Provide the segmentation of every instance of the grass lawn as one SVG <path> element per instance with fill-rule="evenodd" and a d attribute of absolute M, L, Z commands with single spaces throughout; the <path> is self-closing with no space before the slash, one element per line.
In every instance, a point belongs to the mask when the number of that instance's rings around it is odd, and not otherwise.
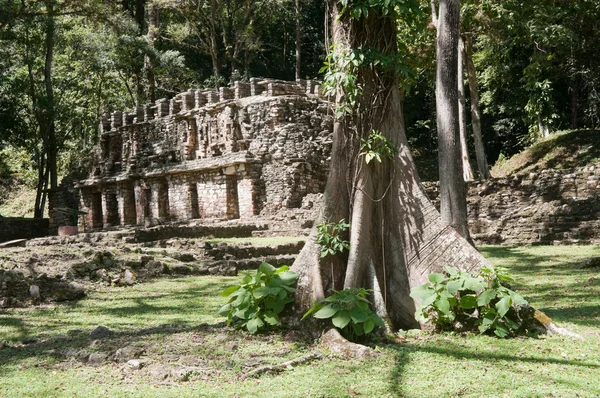
<path fill-rule="evenodd" d="M 258 366 L 276 364 L 319 350 L 318 344 L 297 339 L 298 332 L 291 330 L 254 336 L 227 328 L 216 312 L 223 301 L 217 293 L 238 278 L 198 277 L 164 279 L 127 288 L 99 288 L 80 302 L 0 312 L 0 340 L 6 341 L 0 351 L 0 397 L 43 396 L 210 397 L 304 397 L 400 396 L 419 397 L 489 396 L 510 397 L 600 397 L 600 270 L 576 268 L 582 258 L 600 256 L 600 248 L 571 246 L 515 248 L 489 246 L 482 248 L 483 253 L 496 264 L 508 267 L 519 282 L 513 286 L 535 306 L 544 311 L 558 322 L 585 337 L 584 342 L 562 337 L 517 338 L 503 340 L 487 336 L 445 334 L 409 333 L 406 343 L 378 345 L 379 358 L 349 361 L 326 353 L 325 359 L 299 365 L 278 374 L 245 379 L 241 376 Z M 65 357 L 64 353 L 83 351 L 90 353 L 110 352 L 127 346 L 142 350 L 143 367 L 136 370 L 122 363 L 108 362 L 92 364 Z M 97 325 L 103 325 L 115 332 L 109 338 L 93 342 L 88 333 Z M 192 369 L 188 381 L 181 381 L 170 374 Z"/>

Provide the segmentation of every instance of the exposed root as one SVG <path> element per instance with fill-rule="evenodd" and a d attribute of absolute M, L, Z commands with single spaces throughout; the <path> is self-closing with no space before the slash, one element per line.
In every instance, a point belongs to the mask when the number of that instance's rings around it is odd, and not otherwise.
<path fill-rule="evenodd" d="M 321 341 L 329 350 L 340 355 L 351 358 L 356 358 L 373 357 L 379 355 L 372 349 L 363 345 L 350 342 L 341 335 L 337 329 L 331 329 L 322 336 Z"/>
<path fill-rule="evenodd" d="M 316 352 L 297 358 L 282 363 L 277 365 L 266 366 L 262 366 L 254 369 L 241 377 L 243 379 L 250 377 L 259 375 L 265 373 L 272 373 L 279 372 L 293 366 L 307 362 L 317 359 L 323 359 L 323 354 Z"/>
<path fill-rule="evenodd" d="M 583 341 L 584 339 L 581 335 L 577 334 L 557 325 L 552 319 L 542 312 L 538 310 L 535 310 L 534 317 L 539 323 L 543 325 L 546 331 L 550 335 L 560 335 L 575 338 Z"/>

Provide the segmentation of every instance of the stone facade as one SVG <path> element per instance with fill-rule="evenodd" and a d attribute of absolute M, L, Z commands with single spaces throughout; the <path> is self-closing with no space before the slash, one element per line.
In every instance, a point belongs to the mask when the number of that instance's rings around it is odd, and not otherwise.
<path fill-rule="evenodd" d="M 522 245 L 564 243 L 600 243 L 600 166 L 589 166 L 573 170 L 545 170 L 540 173 L 534 173 L 480 182 L 470 183 L 468 196 L 469 228 L 472 236 L 477 243 L 488 244 Z M 437 183 L 425 183 L 427 192 L 434 203 L 439 201 L 438 187 Z"/>
<path fill-rule="evenodd" d="M 331 136 L 333 121 L 328 101 L 319 97 L 317 83 L 310 81 L 287 82 L 273 80 L 251 79 L 249 83 L 236 82 L 233 88 L 222 87 L 219 91 L 190 90 L 179 94 L 169 101 L 162 99 L 131 112 L 115 112 L 103 118 L 99 145 L 95 150 L 94 166 L 88 178 L 75 184 L 80 194 L 79 209 L 88 213 L 85 220 L 88 230 L 120 226 L 151 225 L 199 219 L 245 219 L 264 213 L 272 214 L 285 209 L 300 207 L 304 196 L 324 191 L 326 181 L 328 156 L 331 150 Z"/>
<path fill-rule="evenodd" d="M 49 219 L 16 218 L 10 217 L 0 217 L 0 243 L 2 242 L 20 239 L 31 239 L 48 235 L 49 223 Z"/>

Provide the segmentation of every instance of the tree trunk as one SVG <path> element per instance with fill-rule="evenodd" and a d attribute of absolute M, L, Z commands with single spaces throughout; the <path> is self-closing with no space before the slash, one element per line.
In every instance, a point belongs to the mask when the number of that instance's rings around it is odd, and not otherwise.
<path fill-rule="evenodd" d="M 148 29 L 147 38 L 150 49 L 153 50 L 154 46 L 159 30 L 159 8 L 155 1 L 152 1 L 148 6 Z M 148 88 L 147 99 L 153 103 L 156 101 L 156 85 L 153 62 L 149 54 L 145 54 L 144 67 L 146 71 L 146 77 L 148 81 Z"/>
<path fill-rule="evenodd" d="M 451 226 L 465 238 L 470 241 L 467 220 L 466 190 L 463 177 L 459 131 L 458 108 L 458 85 L 457 80 L 459 24 L 460 20 L 460 0 L 440 0 L 439 7 L 437 36 L 436 53 L 437 66 L 436 75 L 436 99 L 438 138 L 438 147 L 440 190 L 440 204 L 441 216 L 444 223 Z"/>
<path fill-rule="evenodd" d="M 540 133 L 542 139 L 549 137 L 551 134 L 551 130 L 549 124 L 543 119 L 539 113 L 537 115 L 537 121 L 538 129 Z"/>
<path fill-rule="evenodd" d="M 296 297 L 296 310 L 302 311 L 308 308 L 314 300 L 346 287 L 365 287 L 381 293 L 380 301 L 376 297 L 374 301 L 380 303 L 385 317 L 394 328 L 411 328 L 419 326 L 414 317 L 415 304 L 409 296 L 410 289 L 427 281 L 427 273 L 441 270 L 446 265 L 472 271 L 486 263 L 485 259 L 463 238 L 444 222 L 425 194 L 417 174 L 405 134 L 400 91 L 396 72 L 391 68 L 363 65 L 354 72 L 362 90 L 353 107 L 354 111 L 337 120 L 334 126 L 330 173 L 325 191 L 323 208 L 310 236 L 292 268 L 299 276 Z M 340 2 L 334 2 L 332 8 L 334 56 L 339 56 L 345 49 L 368 48 L 388 56 L 396 54 L 396 20 L 394 15 L 382 15 L 372 9 L 368 15 L 357 20 L 349 18 L 348 13 L 340 15 Z M 347 238 L 351 244 L 350 252 L 320 258 L 320 246 L 316 242 L 318 222 L 338 222 L 343 219 L 349 220 L 351 227 Z M 378 131 L 393 142 L 398 151 L 391 160 L 384 156 L 381 163 L 372 160 L 368 165 L 360 154 L 361 139 L 366 139 L 373 130 Z M 339 88 L 336 103 L 347 100 Z"/>
<path fill-rule="evenodd" d="M 479 174 L 479 178 L 485 180 L 490 178 L 490 174 L 485 151 L 485 147 L 483 141 L 481 127 L 481 112 L 479 104 L 479 92 L 476 71 L 473 59 L 472 42 L 470 36 L 465 36 L 465 52 L 464 56 L 466 63 L 469 83 L 471 110 L 471 120 L 478 168 Z"/>
<path fill-rule="evenodd" d="M 296 80 L 301 79 L 301 27 L 300 0 L 295 0 L 296 32 L 295 46 L 296 48 L 296 59 L 295 76 Z"/>
<path fill-rule="evenodd" d="M 56 135 L 55 114 L 55 104 L 52 80 L 52 73 L 54 54 L 54 40 L 55 30 L 54 7 L 54 0 L 47 2 L 47 19 L 45 35 L 45 40 L 46 52 L 44 70 L 44 78 L 46 93 L 46 101 L 45 118 L 44 126 L 46 131 L 41 133 L 46 135 L 48 171 L 51 189 L 56 189 L 58 185 L 57 164 L 57 152 L 58 152 Z"/>
<path fill-rule="evenodd" d="M 213 73 L 215 80 L 215 85 L 218 86 L 218 81 L 221 75 L 221 71 L 218 53 L 218 46 L 216 26 L 216 21 L 217 7 L 216 0 L 211 0 L 211 10 L 210 35 L 209 44 L 211 59 L 212 61 Z"/>
<path fill-rule="evenodd" d="M 465 182 L 472 181 L 473 179 L 473 173 L 470 162 L 468 153 L 467 136 L 466 105 L 465 88 L 463 79 L 464 73 L 463 62 L 464 44 L 462 38 L 459 37 L 458 60 L 458 70 L 457 74 L 459 102 L 458 104 L 459 116 L 459 128 L 462 166 L 463 170 L 463 178 Z"/>

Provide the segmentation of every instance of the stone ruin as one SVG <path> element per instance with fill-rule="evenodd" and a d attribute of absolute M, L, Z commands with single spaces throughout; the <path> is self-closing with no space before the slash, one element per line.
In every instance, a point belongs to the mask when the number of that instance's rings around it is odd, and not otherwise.
<path fill-rule="evenodd" d="M 177 95 L 171 100 L 162 99 L 131 112 L 115 112 L 103 118 L 100 127 L 100 142 L 95 149 L 93 167 L 87 179 L 75 182 L 80 198 L 79 209 L 86 212 L 85 223 L 87 229 L 97 230 L 122 226 L 145 226 L 194 220 L 217 220 L 246 219 L 300 207 L 305 196 L 323 192 L 326 181 L 333 119 L 327 99 L 319 97 L 319 86 L 316 82 L 301 80 L 294 82 L 252 78 L 249 82 L 236 82 L 232 88 L 222 87 L 218 90 L 191 90 Z M 60 213 L 51 210 L 51 227 L 61 224 Z"/>

